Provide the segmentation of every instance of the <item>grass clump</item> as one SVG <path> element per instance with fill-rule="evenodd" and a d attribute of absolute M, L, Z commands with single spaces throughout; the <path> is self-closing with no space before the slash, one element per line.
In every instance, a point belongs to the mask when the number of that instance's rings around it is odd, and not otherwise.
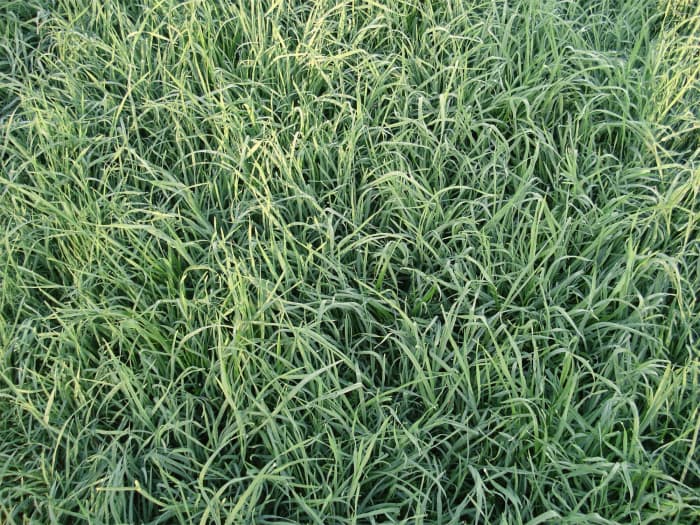
<path fill-rule="evenodd" d="M 700 523 L 700 277 L 699 134 L 700 11 L 690 2 L 648 0 L 234 1 L 9 0 L 0 9 L 0 520 L 4 523 L 343 523 L 527 524 Z"/>

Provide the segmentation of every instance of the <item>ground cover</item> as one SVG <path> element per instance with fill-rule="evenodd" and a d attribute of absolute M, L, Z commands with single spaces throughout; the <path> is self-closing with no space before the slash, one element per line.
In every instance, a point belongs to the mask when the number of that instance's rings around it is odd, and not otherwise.
<path fill-rule="evenodd" d="M 694 2 L 643 0 L 160 1 L 5 0 L 0 12 L 0 523 L 440 523 L 525 524 L 700 523 L 700 200 L 700 12 Z"/>

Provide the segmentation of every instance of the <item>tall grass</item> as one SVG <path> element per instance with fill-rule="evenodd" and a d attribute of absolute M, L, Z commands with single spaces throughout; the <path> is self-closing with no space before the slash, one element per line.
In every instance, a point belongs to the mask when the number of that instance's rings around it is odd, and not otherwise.
<path fill-rule="evenodd" d="M 0 15 L 0 523 L 115 523 L 520 524 L 700 523 L 700 9 L 691 2 L 664 0 L 347 0 L 343 1 L 5 0 Z"/>

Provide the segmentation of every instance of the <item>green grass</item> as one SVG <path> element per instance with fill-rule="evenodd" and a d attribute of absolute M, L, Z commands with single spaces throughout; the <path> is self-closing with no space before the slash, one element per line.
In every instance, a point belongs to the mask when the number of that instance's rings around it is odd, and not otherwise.
<path fill-rule="evenodd" d="M 700 6 L 685 0 L 221 0 L 104 0 L 5 0 L 0 10 L 0 524 L 173 524 L 304 523 L 327 524 L 699 524 L 700 513 Z"/>

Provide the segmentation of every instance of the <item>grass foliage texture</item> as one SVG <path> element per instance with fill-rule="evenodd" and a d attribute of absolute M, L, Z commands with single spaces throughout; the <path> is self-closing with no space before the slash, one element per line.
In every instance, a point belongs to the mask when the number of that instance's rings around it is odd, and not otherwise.
<path fill-rule="evenodd" d="M 0 13 L 0 523 L 424 524 L 700 524 L 700 6 L 684 0 L 221 0 L 4 0 Z"/>

